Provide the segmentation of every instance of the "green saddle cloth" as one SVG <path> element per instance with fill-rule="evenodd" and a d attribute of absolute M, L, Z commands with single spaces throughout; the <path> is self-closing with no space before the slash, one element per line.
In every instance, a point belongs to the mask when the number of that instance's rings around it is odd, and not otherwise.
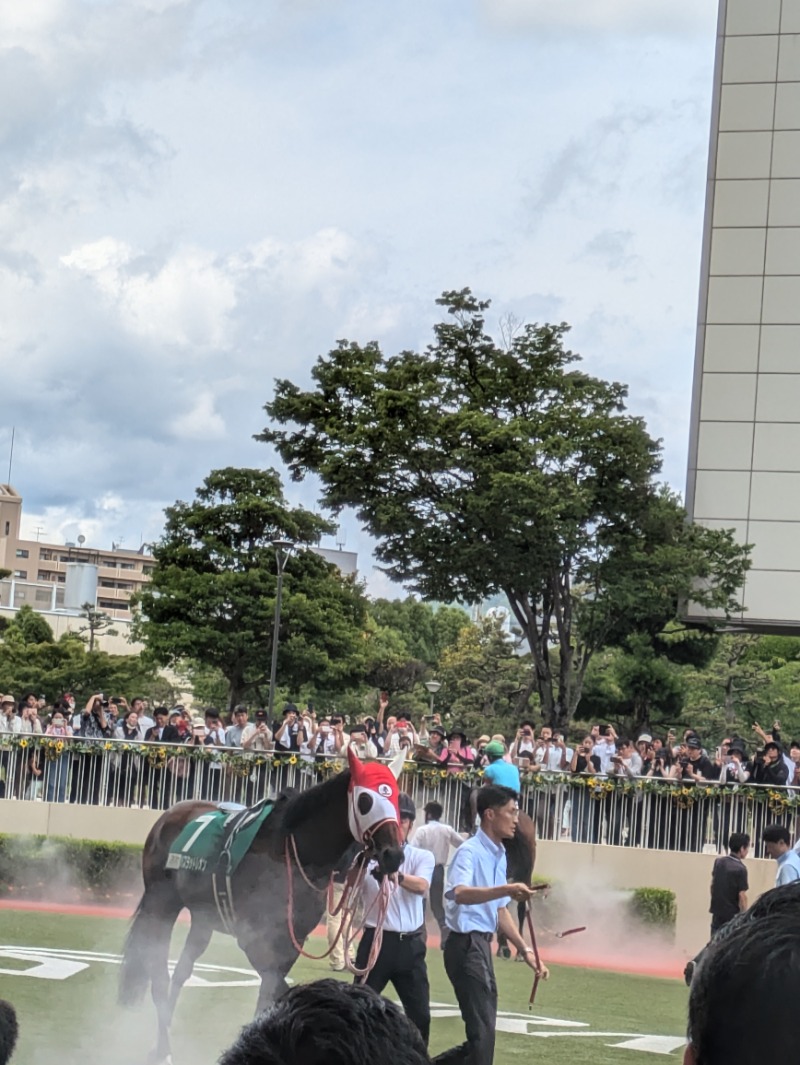
<path fill-rule="evenodd" d="M 273 803 L 264 800 L 253 807 L 231 812 L 223 810 L 209 811 L 188 822 L 171 846 L 166 863 L 167 869 L 201 873 L 222 871 L 226 876 L 231 876 L 249 850 L 260 828 L 273 809 Z"/>

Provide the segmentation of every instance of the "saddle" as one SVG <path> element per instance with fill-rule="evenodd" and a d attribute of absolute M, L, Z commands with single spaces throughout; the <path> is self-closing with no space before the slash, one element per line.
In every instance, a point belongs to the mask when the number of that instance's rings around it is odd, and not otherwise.
<path fill-rule="evenodd" d="M 171 846 L 166 863 L 166 869 L 201 874 L 210 873 L 216 906 L 221 920 L 227 931 L 232 934 L 235 921 L 231 880 L 234 873 L 248 852 L 260 828 L 273 809 L 274 803 L 265 798 L 253 807 L 231 810 L 222 808 L 202 814 L 188 822 Z"/>

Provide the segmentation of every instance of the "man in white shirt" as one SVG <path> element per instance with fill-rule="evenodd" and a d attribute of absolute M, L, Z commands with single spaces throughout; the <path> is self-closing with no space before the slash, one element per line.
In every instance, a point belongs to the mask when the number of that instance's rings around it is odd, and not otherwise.
<path fill-rule="evenodd" d="M 362 982 L 380 994 L 391 981 L 408 1017 L 418 1028 L 427 1047 L 430 1027 L 430 992 L 426 962 L 423 901 L 429 891 L 434 869 L 434 856 L 428 851 L 405 843 L 402 863 L 395 882 L 390 883 L 391 893 L 384 923 L 381 949 L 374 966 Z M 357 968 L 365 968 L 373 944 L 380 886 L 368 872 L 364 880 L 363 901 L 366 915 L 365 930 L 359 945 L 355 963 Z M 416 809 L 409 795 L 402 792 L 399 796 L 401 836 L 406 842 L 416 816 Z"/>
<path fill-rule="evenodd" d="M 451 846 L 457 848 L 465 841 L 450 825 L 440 821 L 444 810 L 440 803 L 433 801 L 424 806 L 426 821 L 414 834 L 413 843 L 415 847 L 432 852 L 434 859 L 434 868 L 430 890 L 431 909 L 440 929 L 442 950 L 448 934 L 448 930 L 445 922 L 443 894 L 444 886 L 444 872 L 449 860 Z"/>

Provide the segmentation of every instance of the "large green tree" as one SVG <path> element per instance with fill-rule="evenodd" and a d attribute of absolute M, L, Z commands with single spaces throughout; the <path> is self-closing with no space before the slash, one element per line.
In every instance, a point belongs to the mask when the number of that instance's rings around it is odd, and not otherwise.
<path fill-rule="evenodd" d="M 324 503 L 335 512 L 351 505 L 378 542 L 376 554 L 392 576 L 431 600 L 472 602 L 504 592 L 532 654 L 535 687 L 546 719 L 566 723 L 577 709 L 587 668 L 598 649 L 644 627 L 657 630 L 675 616 L 680 598 L 689 597 L 724 613 L 733 610 L 746 567 L 746 553 L 727 532 L 687 525 L 678 499 L 657 484 L 661 450 L 640 419 L 625 412 L 626 387 L 590 376 L 577 368 L 578 356 L 564 347 L 565 325 L 528 325 L 513 331 L 499 344 L 487 333 L 484 318 L 488 305 L 466 290 L 445 293 L 438 302 L 449 316 L 434 326 L 434 341 L 422 352 L 406 351 L 386 358 L 377 343 L 340 342 L 312 371 L 314 388 L 305 391 L 287 380 L 280 381 L 266 409 L 271 421 L 259 438 L 275 446 L 296 480 L 313 471 L 322 481 Z"/>
<path fill-rule="evenodd" d="M 167 510 L 165 532 L 153 550 L 155 565 L 152 579 L 139 596 L 136 633 L 145 640 L 150 653 L 163 665 L 178 665 L 190 659 L 220 670 L 228 682 L 230 706 L 252 695 L 263 702 L 270 669 L 277 573 L 274 539 L 289 539 L 299 548 L 285 567 L 277 676 L 281 685 L 299 690 L 309 679 L 329 690 L 344 689 L 361 677 L 366 603 L 358 585 L 309 549 L 334 526 L 309 511 L 287 506 L 278 474 L 273 470 L 227 468 L 211 472 L 190 503 L 178 502 Z"/>

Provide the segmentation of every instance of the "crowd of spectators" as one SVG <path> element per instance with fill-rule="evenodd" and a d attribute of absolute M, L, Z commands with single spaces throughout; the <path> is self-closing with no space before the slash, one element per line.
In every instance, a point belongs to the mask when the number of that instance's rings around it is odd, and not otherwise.
<path fill-rule="evenodd" d="M 8 694 L 0 696 L 0 797 L 42 798 L 52 802 L 109 802 L 119 805 L 165 805 L 179 797 L 233 798 L 222 750 L 248 758 L 284 755 L 296 763 L 343 761 L 350 746 L 362 760 L 406 754 L 408 760 L 469 781 L 483 774 L 493 782 L 516 788 L 538 776 L 551 794 L 529 799 L 529 809 L 543 835 L 555 838 L 564 833 L 581 842 L 637 843 L 652 837 L 655 845 L 702 850 L 703 807 L 677 821 L 672 812 L 645 808 L 615 785 L 628 781 L 659 782 L 686 793 L 698 785 L 764 785 L 770 788 L 800 788 L 800 742 L 784 743 L 777 720 L 768 733 L 755 724 L 750 744 L 734 733 L 712 748 L 693 730 L 620 736 L 611 723 L 599 724 L 570 738 L 564 731 L 525 720 L 511 733 L 470 737 L 460 726 L 445 727 L 439 714 L 425 715 L 416 724 L 407 713 L 392 713 L 386 692 L 381 695 L 378 712 L 350 722 L 344 716 L 286 703 L 276 718 L 260 707 L 236 706 L 229 715 L 210 707 L 199 713 L 183 706 L 151 708 L 146 699 L 93 695 L 80 707 L 69 692 L 49 704 L 44 697 L 29 693 L 18 699 Z M 3 736 L 51 738 L 46 759 L 36 743 L 24 757 Z M 102 779 L 95 760 L 84 755 L 97 740 L 111 746 L 110 765 Z M 149 763 L 129 745 L 157 745 L 163 761 Z M 726 815 L 718 827 L 723 839 L 732 830 L 756 827 Z M 614 816 L 600 810 L 592 798 L 602 798 L 614 790 Z M 181 756 L 180 747 L 205 750 L 201 765 Z M 237 798 L 252 801 L 261 782 L 252 773 L 247 793 L 237 792 Z M 585 786 L 570 799 L 557 784 L 571 782 Z M 152 764 L 167 770 L 154 785 Z"/>

